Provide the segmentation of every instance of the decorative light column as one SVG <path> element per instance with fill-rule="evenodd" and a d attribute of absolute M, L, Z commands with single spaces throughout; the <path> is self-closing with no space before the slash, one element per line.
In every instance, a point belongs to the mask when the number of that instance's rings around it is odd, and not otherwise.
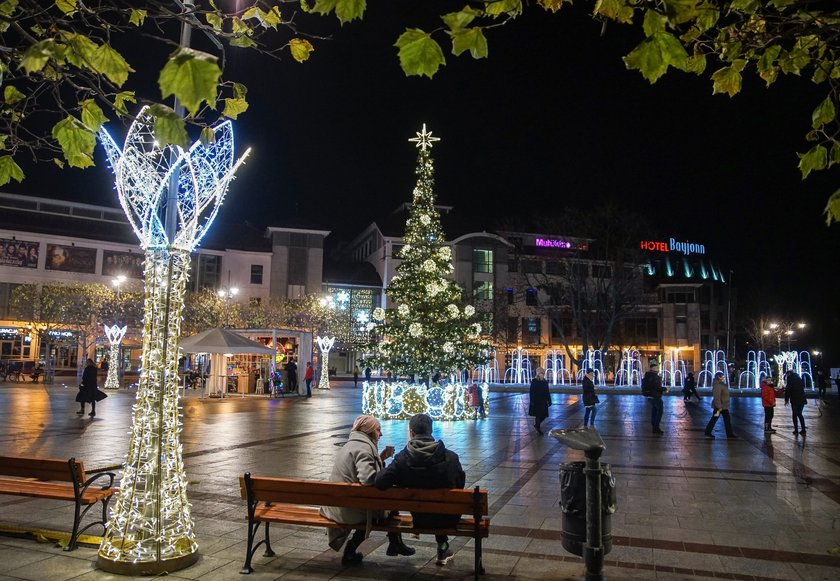
<path fill-rule="evenodd" d="M 177 370 L 182 311 L 191 253 L 212 224 L 235 171 L 247 154 L 235 161 L 233 132 L 230 120 L 215 126 L 210 146 L 197 141 L 188 151 L 173 145 L 161 149 L 154 135 L 154 118 L 143 108 L 129 129 L 122 151 L 103 127 L 99 134 L 113 171 L 119 200 L 145 252 L 145 295 L 142 362 L 127 457 L 120 486 L 105 535 L 99 549 L 98 567 L 112 573 L 150 576 L 181 569 L 197 561 L 198 555 L 187 493 L 187 483 L 180 440 L 179 397 Z"/>
<path fill-rule="evenodd" d="M 317 386 L 318 389 L 330 389 L 329 378 L 329 367 L 328 365 L 329 353 L 333 346 L 336 339 L 336 337 L 322 337 L 318 336 L 316 340 L 321 351 L 322 357 L 321 374 Z"/>
<path fill-rule="evenodd" d="M 110 362 L 108 369 L 105 385 L 105 389 L 119 389 L 119 370 L 121 362 L 119 356 L 121 342 L 126 334 L 127 326 L 120 327 L 116 324 L 110 327 L 104 326 L 105 332 L 110 344 L 109 358 Z"/>

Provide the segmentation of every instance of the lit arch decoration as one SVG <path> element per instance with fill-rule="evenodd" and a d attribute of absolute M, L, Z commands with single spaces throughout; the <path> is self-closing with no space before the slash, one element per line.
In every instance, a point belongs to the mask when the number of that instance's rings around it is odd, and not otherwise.
<path fill-rule="evenodd" d="M 328 364 L 329 354 L 335 343 L 336 337 L 322 337 L 318 336 L 316 340 L 322 355 L 321 360 L 321 372 L 317 386 L 318 389 L 330 390 L 329 375 L 329 368 Z"/>
<path fill-rule="evenodd" d="M 122 149 L 103 127 L 98 132 L 114 175 L 119 201 L 145 253 L 143 353 L 127 456 L 120 486 L 99 551 L 99 567 L 109 572 L 147 574 L 185 567 L 198 559 L 193 522 L 187 497 L 187 482 L 180 440 L 179 396 L 177 366 L 184 295 L 190 263 L 190 254 L 209 230 L 225 196 L 229 183 L 249 152 L 235 160 L 232 123 L 228 120 L 212 128 L 213 139 L 206 145 L 198 140 L 188 150 L 172 144 L 161 148 L 154 135 L 154 118 L 144 106 L 130 126 Z"/>
<path fill-rule="evenodd" d="M 119 356 L 120 349 L 120 345 L 127 331 L 127 326 L 120 327 L 116 324 L 110 327 L 104 324 L 104 330 L 110 345 L 108 370 L 104 387 L 106 389 L 119 389 L 119 378 L 118 374 L 121 363 Z"/>

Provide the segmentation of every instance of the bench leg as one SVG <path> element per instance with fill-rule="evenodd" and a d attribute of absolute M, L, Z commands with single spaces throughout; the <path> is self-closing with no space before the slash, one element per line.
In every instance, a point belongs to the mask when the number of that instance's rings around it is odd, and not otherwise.
<path fill-rule="evenodd" d="M 246 558 L 243 567 L 240 571 L 240 574 L 249 574 L 253 572 L 253 568 L 251 566 L 251 562 L 253 554 L 253 542 L 256 530 L 260 526 L 257 522 L 253 527 L 249 523 L 248 534 L 248 538 L 246 550 Z"/>
<path fill-rule="evenodd" d="M 269 532 L 270 523 L 266 522 L 265 525 L 265 538 L 264 542 L 266 547 L 265 551 L 263 555 L 265 557 L 270 557 L 275 556 L 275 552 L 271 549 Z"/>
<path fill-rule="evenodd" d="M 79 527 L 82 515 L 80 502 L 79 504 L 78 500 L 75 504 L 74 516 L 74 520 L 73 527 L 69 543 L 64 549 L 64 551 L 72 551 L 76 549 L 78 533 L 79 533 Z"/>
<path fill-rule="evenodd" d="M 474 575 L 474 580 L 479 581 L 480 575 L 486 574 L 482 562 L 482 550 L 481 546 L 482 540 L 480 536 L 475 539 L 475 561 L 474 566 L 475 570 Z"/>

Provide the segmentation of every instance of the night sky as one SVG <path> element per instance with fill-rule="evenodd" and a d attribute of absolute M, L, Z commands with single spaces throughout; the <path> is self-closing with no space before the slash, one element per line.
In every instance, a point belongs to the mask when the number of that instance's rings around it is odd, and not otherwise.
<path fill-rule="evenodd" d="M 440 140 L 433 149 L 438 202 L 454 206 L 459 214 L 490 218 L 559 215 L 568 207 L 591 207 L 610 199 L 626 210 L 645 215 L 659 235 L 702 243 L 725 270 L 732 268 L 740 297 L 740 316 L 751 313 L 810 323 L 803 347 L 828 351 L 828 363 L 840 367 L 840 350 L 835 331 L 840 314 L 833 292 L 840 281 L 836 260 L 840 227 L 825 228 L 822 212 L 828 195 L 836 188 L 836 171 L 801 181 L 795 151 L 806 151 L 811 111 L 825 96 L 806 79 L 782 79 L 768 91 L 761 80 L 746 76 L 742 93 L 734 98 L 712 94 L 711 80 L 673 71 L 651 86 L 638 72 L 626 70 L 621 59 L 640 41 L 642 32 L 610 23 L 603 38 L 600 26 L 580 7 L 566 7 L 556 16 L 531 8 L 513 24 L 488 33 L 490 58 L 480 61 L 447 54 L 447 63 L 433 80 L 403 76 L 392 44 L 406 26 L 435 26 L 425 2 L 398 1 L 370 5 L 364 21 L 341 26 L 329 19 L 299 19 L 300 27 L 333 35 L 332 41 L 318 42 L 309 62 L 276 61 L 239 49 L 229 50 L 225 75 L 248 84 L 250 109 L 237 123 L 239 145 L 253 147 L 252 157 L 234 181 L 220 218 L 266 226 L 303 218 L 346 238 L 409 199 L 415 182 L 416 148 L 407 141 L 424 123 Z M 59 172 L 51 167 L 27 168 L 28 180 L 9 190 L 116 206 L 115 192 L 100 149 L 96 169 Z M 138 69 L 154 50 L 128 60 Z"/>

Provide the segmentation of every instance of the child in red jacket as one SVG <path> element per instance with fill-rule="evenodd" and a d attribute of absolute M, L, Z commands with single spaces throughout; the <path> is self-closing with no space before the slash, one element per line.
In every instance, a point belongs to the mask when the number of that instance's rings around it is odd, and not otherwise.
<path fill-rule="evenodd" d="M 781 395 L 781 390 L 776 391 L 772 378 L 768 377 L 761 380 L 761 397 L 765 415 L 764 428 L 765 433 L 774 433 L 777 431 L 772 428 L 771 423 L 774 416 L 774 409 L 777 395 Z"/>

